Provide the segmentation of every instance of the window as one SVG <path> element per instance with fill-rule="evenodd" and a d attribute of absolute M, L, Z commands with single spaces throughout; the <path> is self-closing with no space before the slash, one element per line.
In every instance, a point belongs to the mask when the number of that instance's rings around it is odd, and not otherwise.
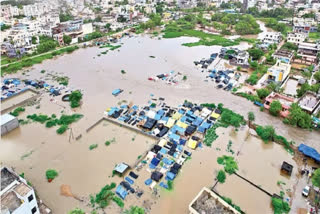
<path fill-rule="evenodd" d="M 32 214 L 33 214 L 37 212 L 37 208 L 35 207 L 31 210 Z"/>
<path fill-rule="evenodd" d="M 31 194 L 28 198 L 29 203 L 30 202 L 34 199 L 33 194 Z"/>

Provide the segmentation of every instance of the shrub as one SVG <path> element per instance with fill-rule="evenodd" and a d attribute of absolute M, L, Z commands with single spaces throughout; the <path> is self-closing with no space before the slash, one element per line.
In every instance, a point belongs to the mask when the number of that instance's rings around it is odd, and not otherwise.
<path fill-rule="evenodd" d="M 116 196 L 115 195 L 112 199 L 119 207 L 123 208 L 124 207 L 124 203 L 121 198 L 120 198 Z"/>
<path fill-rule="evenodd" d="M 89 149 L 92 150 L 98 147 L 98 144 L 93 144 L 89 146 Z"/>
<path fill-rule="evenodd" d="M 224 170 L 229 174 L 233 174 L 237 169 L 238 171 L 238 166 L 236 161 L 235 161 L 233 157 L 224 155 L 225 156 L 219 157 L 217 158 L 217 162 L 222 165 L 224 165 Z"/>
<path fill-rule="evenodd" d="M 25 108 L 21 107 L 19 107 L 13 110 L 15 111 L 9 113 L 12 114 L 10 115 L 17 117 L 18 116 L 20 112 L 24 112 L 25 110 Z"/>
<path fill-rule="evenodd" d="M 106 141 L 105 144 L 107 146 L 108 146 L 112 143 L 110 141 Z"/>
<path fill-rule="evenodd" d="M 290 208 L 289 204 L 281 199 L 274 197 L 272 197 L 272 204 L 274 211 L 275 214 L 278 214 L 289 213 L 290 209 Z"/>
<path fill-rule="evenodd" d="M 78 208 L 75 209 L 70 211 L 69 210 L 68 214 L 84 214 L 86 213 L 82 210 Z"/>
<path fill-rule="evenodd" d="M 56 130 L 57 134 L 63 134 L 68 128 L 68 126 L 66 125 L 62 125 Z"/>
<path fill-rule="evenodd" d="M 173 190 L 173 181 L 169 180 L 168 180 L 167 184 L 168 186 L 168 190 Z"/>
<path fill-rule="evenodd" d="M 260 99 L 264 99 L 265 98 L 271 93 L 268 89 L 264 88 L 256 90 L 257 94 Z"/>
<path fill-rule="evenodd" d="M 288 116 L 285 120 L 284 122 L 294 126 L 297 126 L 301 128 L 310 128 L 312 125 L 312 119 L 310 115 L 303 111 L 297 103 L 293 103 L 290 107 L 289 112 L 290 112 Z"/>
<path fill-rule="evenodd" d="M 231 125 L 235 127 L 241 127 L 239 126 L 245 122 L 243 116 L 242 116 L 239 114 L 235 113 L 231 110 L 224 108 L 223 107 L 223 111 L 221 115 L 221 121 L 226 124 L 229 125 Z"/>
<path fill-rule="evenodd" d="M 217 175 L 217 179 L 220 183 L 224 183 L 226 178 L 226 175 L 224 171 L 223 170 L 219 170 L 218 174 Z"/>

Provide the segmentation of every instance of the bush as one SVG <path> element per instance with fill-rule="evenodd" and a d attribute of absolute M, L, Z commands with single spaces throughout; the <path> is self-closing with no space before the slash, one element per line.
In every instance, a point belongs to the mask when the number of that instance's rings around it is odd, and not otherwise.
<path fill-rule="evenodd" d="M 92 150 L 98 147 L 98 144 L 93 144 L 89 146 L 89 150 Z"/>
<path fill-rule="evenodd" d="M 270 105 L 269 111 L 271 115 L 276 116 L 278 116 L 280 112 L 282 109 L 282 105 L 278 100 L 274 100 Z"/>
<path fill-rule="evenodd" d="M 121 198 L 120 198 L 116 196 L 115 195 L 112 199 L 119 207 L 123 208 L 124 207 L 124 203 Z"/>
<path fill-rule="evenodd" d="M 235 127 L 240 127 L 240 125 L 245 123 L 243 116 L 242 116 L 239 114 L 233 112 L 233 111 L 226 108 L 223 108 L 223 110 L 221 116 L 221 121 L 226 124 L 229 125 L 231 125 Z"/>
<path fill-rule="evenodd" d="M 61 125 L 56 131 L 57 134 L 63 134 L 68 128 L 68 126 L 66 125 Z"/>
<path fill-rule="evenodd" d="M 217 179 L 220 183 L 224 183 L 226 178 L 226 175 L 224 171 L 223 170 L 219 170 L 218 174 L 217 175 Z"/>
<path fill-rule="evenodd" d="M 82 210 L 78 208 L 75 209 L 70 211 L 69 210 L 68 214 L 84 214 L 86 213 Z"/>
<path fill-rule="evenodd" d="M 107 146 L 108 146 L 112 143 L 110 141 L 106 141 L 105 144 Z"/>
<path fill-rule="evenodd" d="M 289 112 L 290 112 L 288 116 L 284 122 L 286 122 L 291 125 L 300 127 L 301 128 L 308 128 L 312 127 L 312 119 L 310 115 L 303 111 L 297 103 L 293 103 L 290 107 Z"/>
<path fill-rule="evenodd" d="M 9 113 L 12 114 L 10 115 L 17 117 L 18 116 L 20 112 L 24 112 L 25 110 L 25 108 L 21 107 L 19 107 L 13 110 L 15 111 Z"/>
<path fill-rule="evenodd" d="M 212 108 L 212 109 L 216 108 L 216 105 L 213 103 L 202 103 L 204 104 L 199 104 L 203 107 Z"/>
<path fill-rule="evenodd" d="M 58 172 L 56 170 L 52 169 L 48 169 L 46 172 L 46 177 L 49 181 L 49 179 L 53 179 L 58 176 Z"/>

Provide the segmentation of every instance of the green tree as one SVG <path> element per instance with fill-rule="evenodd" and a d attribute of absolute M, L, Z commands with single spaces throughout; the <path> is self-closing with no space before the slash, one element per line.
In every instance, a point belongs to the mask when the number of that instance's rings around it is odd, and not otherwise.
<path fill-rule="evenodd" d="M 223 170 L 219 170 L 218 174 L 217 175 L 217 179 L 220 183 L 224 183 L 226 178 L 226 174 Z"/>
<path fill-rule="evenodd" d="M 274 130 L 273 126 L 258 126 L 256 129 L 257 134 L 261 137 L 261 139 L 265 142 L 273 141 L 274 137 L 276 136 L 275 129 Z"/>
<path fill-rule="evenodd" d="M 265 98 L 271 93 L 268 89 L 264 88 L 262 88 L 257 90 L 256 89 L 257 94 L 260 99 L 264 99 Z"/>
<path fill-rule="evenodd" d="M 125 214 L 145 214 L 145 212 L 144 208 L 143 208 L 136 206 L 131 206 L 129 210 L 125 210 L 124 213 Z"/>
<path fill-rule="evenodd" d="M 284 121 L 285 123 L 289 123 L 290 125 L 297 126 L 301 128 L 310 128 L 312 125 L 312 119 L 310 115 L 303 111 L 297 103 L 292 103 L 294 104 L 291 104 L 289 111 L 290 112 L 288 116 Z"/>
<path fill-rule="evenodd" d="M 317 187 L 320 187 L 320 169 L 316 169 L 313 173 L 312 178 L 312 184 Z"/>
<path fill-rule="evenodd" d="M 65 45 L 69 45 L 71 43 L 72 39 L 72 37 L 64 34 L 63 37 L 63 41 Z"/>
<path fill-rule="evenodd" d="M 314 79 L 318 82 L 320 82 L 320 71 L 316 72 L 314 75 Z"/>
<path fill-rule="evenodd" d="M 65 22 L 73 19 L 73 16 L 69 13 L 60 13 L 59 16 L 60 22 Z"/>
<path fill-rule="evenodd" d="M 74 91 L 70 94 L 69 98 L 71 107 L 71 108 L 75 108 L 80 106 L 80 102 L 82 98 L 82 93 L 78 90 Z"/>
<path fill-rule="evenodd" d="M 264 53 L 261 49 L 257 48 L 253 48 L 248 50 L 249 54 L 252 58 L 252 60 L 259 60 L 264 54 Z"/>
<path fill-rule="evenodd" d="M 274 100 L 270 105 L 269 111 L 271 115 L 276 116 L 278 116 L 280 112 L 282 109 L 282 105 L 278 100 Z"/>
<path fill-rule="evenodd" d="M 248 112 L 248 117 L 249 125 L 250 127 L 251 122 L 255 120 L 255 116 L 253 112 Z"/>
<path fill-rule="evenodd" d="M 37 37 L 33 36 L 32 37 L 32 44 L 37 44 Z"/>
<path fill-rule="evenodd" d="M 301 87 L 296 90 L 298 98 L 299 97 L 300 97 L 304 95 L 305 93 L 306 92 L 310 90 L 311 89 L 309 84 L 307 83 L 305 83 L 301 85 Z"/>

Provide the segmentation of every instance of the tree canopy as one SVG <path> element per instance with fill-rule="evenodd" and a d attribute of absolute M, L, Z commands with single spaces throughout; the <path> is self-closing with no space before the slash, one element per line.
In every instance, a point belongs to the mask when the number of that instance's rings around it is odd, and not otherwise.
<path fill-rule="evenodd" d="M 294 104 L 291 104 L 289 111 L 290 112 L 288 116 L 284 121 L 285 122 L 291 124 L 289 125 L 297 126 L 301 128 L 310 128 L 312 125 L 312 119 L 310 115 L 303 111 L 297 103 L 292 103 Z"/>
<path fill-rule="evenodd" d="M 269 111 L 271 115 L 276 116 L 278 116 L 280 112 L 282 109 L 282 105 L 278 100 L 274 100 L 270 105 Z"/>

